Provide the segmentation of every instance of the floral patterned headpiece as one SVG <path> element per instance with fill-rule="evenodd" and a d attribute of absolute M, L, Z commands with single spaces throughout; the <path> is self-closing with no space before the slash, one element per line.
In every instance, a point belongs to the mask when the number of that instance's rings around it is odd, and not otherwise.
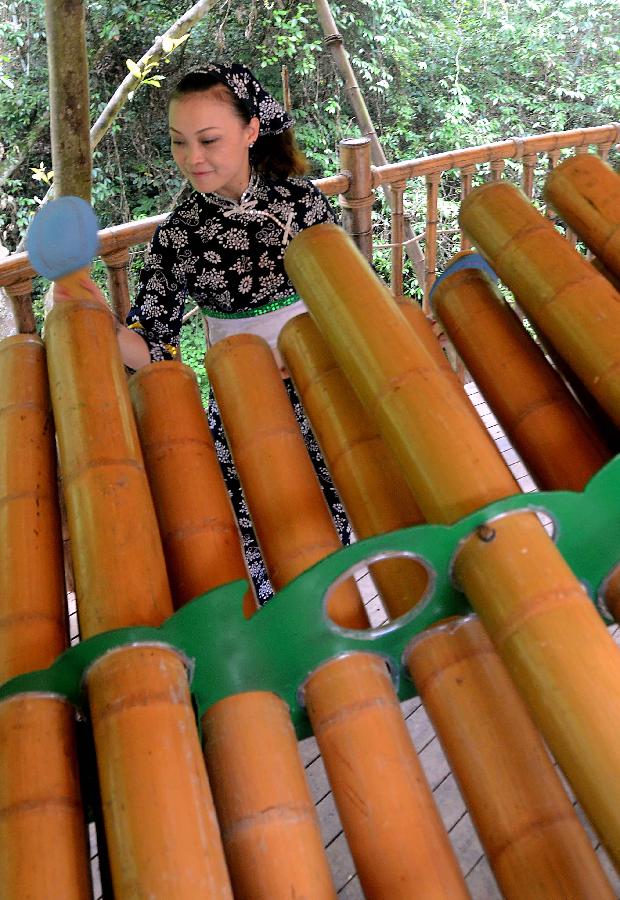
<path fill-rule="evenodd" d="M 247 106 L 251 115 L 260 118 L 260 133 L 274 135 L 281 133 L 294 125 L 291 117 L 277 100 L 265 90 L 247 67 L 241 64 L 226 65 L 213 63 L 205 67 L 202 71 L 211 75 L 224 84 Z"/>

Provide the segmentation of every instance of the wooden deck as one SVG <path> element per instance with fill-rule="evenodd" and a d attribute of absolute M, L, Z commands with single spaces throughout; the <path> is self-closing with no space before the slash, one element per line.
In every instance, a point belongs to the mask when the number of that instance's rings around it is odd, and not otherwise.
<path fill-rule="evenodd" d="M 501 900 L 501 895 L 490 869 L 458 787 L 420 699 L 416 698 L 402 704 L 402 712 L 458 859 L 471 896 L 475 900 Z M 341 900 L 363 900 L 363 894 L 340 822 L 323 763 L 314 737 L 300 742 L 300 750 L 319 818 L 322 833 L 336 888 Z M 464 387 L 524 493 L 535 490 L 535 486 L 525 467 L 472 382 Z M 358 581 L 372 624 L 378 626 L 386 621 L 385 613 L 368 573 L 360 576 Z M 613 867 L 580 808 L 573 798 L 578 814 L 588 833 L 616 894 L 620 899 L 620 877 Z M 90 826 L 94 900 L 107 900 L 102 894 L 94 829 Z M 70 604 L 73 641 L 78 639 L 74 600 Z M 620 647 L 620 626 L 616 625 L 609 629 Z"/>

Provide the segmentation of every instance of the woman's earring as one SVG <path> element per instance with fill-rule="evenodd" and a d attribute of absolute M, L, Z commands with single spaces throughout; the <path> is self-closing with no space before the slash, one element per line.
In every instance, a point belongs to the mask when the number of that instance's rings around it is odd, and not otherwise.
<path fill-rule="evenodd" d="M 253 148 L 254 144 L 254 142 L 251 142 L 249 145 L 249 149 L 251 150 Z"/>

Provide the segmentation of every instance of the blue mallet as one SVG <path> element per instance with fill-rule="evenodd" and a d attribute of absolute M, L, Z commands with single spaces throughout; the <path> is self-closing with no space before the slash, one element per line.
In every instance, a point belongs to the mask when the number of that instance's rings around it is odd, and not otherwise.
<path fill-rule="evenodd" d="M 98 249 L 98 221 L 92 207 L 80 197 L 66 195 L 51 201 L 39 210 L 30 224 L 26 237 L 26 247 L 32 267 L 41 275 L 53 281 L 62 282 L 64 289 L 77 298 L 83 291 L 79 286 L 79 281 L 89 274 L 89 266 Z"/>

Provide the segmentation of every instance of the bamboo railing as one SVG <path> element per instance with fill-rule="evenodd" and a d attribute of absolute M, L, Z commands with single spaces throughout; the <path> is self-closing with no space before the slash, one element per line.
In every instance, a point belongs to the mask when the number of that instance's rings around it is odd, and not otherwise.
<path fill-rule="evenodd" d="M 405 243 L 405 193 L 416 179 L 424 179 L 426 187 L 426 205 L 422 235 L 425 249 L 424 309 L 428 313 L 428 295 L 436 276 L 438 265 L 439 200 L 443 179 L 451 173 L 458 173 L 461 201 L 471 192 L 476 174 L 494 182 L 504 177 L 507 161 L 521 165 L 520 184 L 527 197 L 533 198 L 537 165 L 545 162 L 550 170 L 556 167 L 563 150 L 586 154 L 592 147 L 604 160 L 620 141 L 620 123 L 612 123 L 602 126 L 514 138 L 498 142 L 446 152 L 380 166 L 371 165 L 370 142 L 367 138 L 345 139 L 340 144 L 341 171 L 335 175 L 314 181 L 326 196 L 339 196 L 343 225 L 367 258 L 371 259 L 378 245 L 373 240 L 372 211 L 378 186 L 391 186 L 394 199 L 391 215 L 390 240 L 387 246 L 391 252 L 390 285 L 395 297 L 403 294 L 403 250 Z M 99 254 L 107 269 L 113 309 L 123 318 L 130 305 L 128 271 L 131 248 L 149 241 L 157 227 L 167 216 L 163 214 L 110 227 L 100 231 Z M 34 271 L 25 252 L 10 255 L 0 262 L 0 287 L 5 289 L 11 302 L 18 333 L 34 333 L 35 327 L 32 299 Z M 471 245 L 461 230 L 458 249 L 468 249 Z M 575 235 L 568 231 L 566 236 L 575 244 Z"/>

